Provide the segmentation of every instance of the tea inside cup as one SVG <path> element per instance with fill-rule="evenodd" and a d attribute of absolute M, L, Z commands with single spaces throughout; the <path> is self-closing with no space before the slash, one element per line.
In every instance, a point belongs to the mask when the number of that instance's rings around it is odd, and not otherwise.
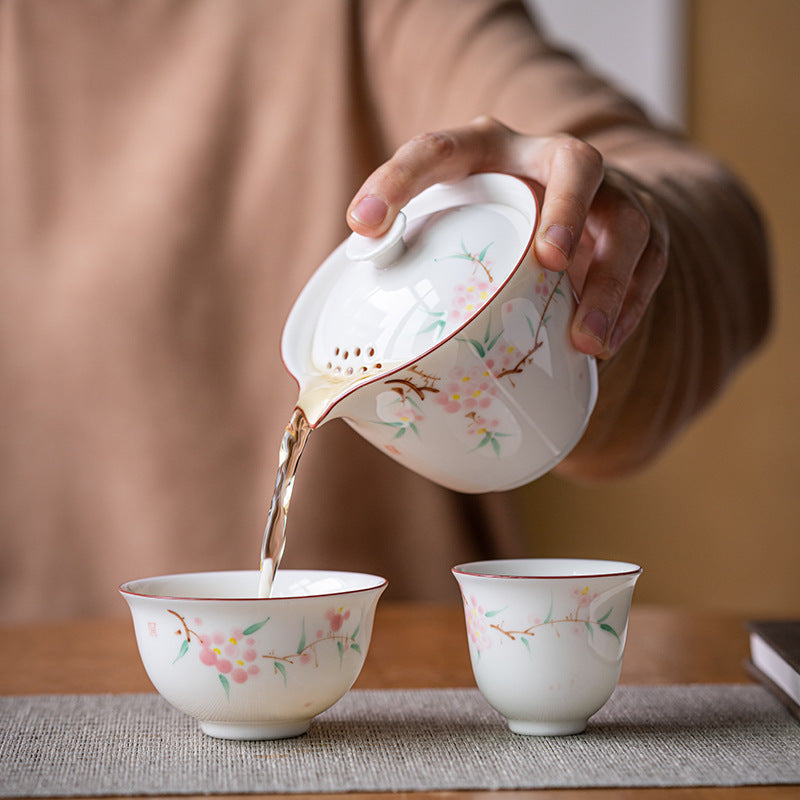
<path fill-rule="evenodd" d="M 488 703 L 506 718 L 510 729 L 519 734 L 560 735 L 579 733 L 586 729 L 589 718 L 605 704 L 617 685 L 626 641 L 629 611 L 634 587 L 642 569 L 629 562 L 583 559 L 518 559 L 475 562 L 455 566 L 452 571 L 462 594 L 471 663 L 478 688 Z"/>
<path fill-rule="evenodd" d="M 157 692 L 173 706 L 197 719 L 204 733 L 225 739 L 276 739 L 300 735 L 307 730 L 315 716 L 339 701 L 355 682 L 368 651 L 377 603 L 388 582 L 375 575 L 335 571 L 279 570 L 271 598 L 255 597 L 259 579 L 258 571 L 192 573 L 135 580 L 122 585 L 120 591 L 130 608 L 141 660 Z"/>

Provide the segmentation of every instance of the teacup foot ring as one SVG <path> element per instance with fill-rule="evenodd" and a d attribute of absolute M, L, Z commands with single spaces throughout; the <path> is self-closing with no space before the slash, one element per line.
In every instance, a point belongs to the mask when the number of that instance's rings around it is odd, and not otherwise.
<path fill-rule="evenodd" d="M 200 722 L 200 728 L 205 734 L 215 738 L 234 740 L 271 740 L 297 737 L 306 733 L 310 726 L 312 720 L 300 720 L 302 721 L 253 723 L 220 722 L 206 721 Z"/>
<path fill-rule="evenodd" d="M 511 731 L 518 734 L 532 736 L 561 736 L 578 734 L 584 732 L 587 726 L 587 720 L 581 719 L 558 721 L 539 721 L 517 720 L 507 719 L 508 725 Z"/>

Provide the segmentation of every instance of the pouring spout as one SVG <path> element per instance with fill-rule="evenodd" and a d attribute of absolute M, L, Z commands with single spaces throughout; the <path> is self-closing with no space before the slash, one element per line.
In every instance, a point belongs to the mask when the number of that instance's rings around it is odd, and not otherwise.
<path fill-rule="evenodd" d="M 299 394 L 296 404 L 296 409 L 302 413 L 311 429 L 314 429 L 325 422 L 341 415 L 338 411 L 338 402 L 355 389 L 363 380 L 355 379 L 333 378 L 329 376 L 308 376 L 301 382 Z"/>

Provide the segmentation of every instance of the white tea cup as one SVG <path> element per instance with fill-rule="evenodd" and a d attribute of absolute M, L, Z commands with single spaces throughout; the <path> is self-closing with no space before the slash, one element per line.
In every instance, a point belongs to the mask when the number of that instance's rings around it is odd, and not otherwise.
<path fill-rule="evenodd" d="M 454 567 L 452 571 L 462 593 L 472 667 L 478 688 L 488 703 L 507 719 L 510 730 L 520 734 L 561 735 L 580 733 L 585 729 L 589 718 L 604 705 L 615 689 L 620 673 L 626 640 L 629 612 L 634 586 L 642 570 L 639 566 L 625 562 L 582 559 L 520 559 L 473 562 Z"/>

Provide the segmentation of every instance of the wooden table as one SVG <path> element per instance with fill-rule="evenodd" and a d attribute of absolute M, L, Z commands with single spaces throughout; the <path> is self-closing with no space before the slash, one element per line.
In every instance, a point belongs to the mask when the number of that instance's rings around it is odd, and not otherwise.
<path fill-rule="evenodd" d="M 130 619 L 121 617 L 115 619 L 67 621 L 0 627 L 0 636 L 5 645 L 0 649 L 0 693 L 11 695 L 32 694 L 128 693 L 153 690 L 139 660 Z M 742 617 L 674 608 L 633 606 L 621 681 L 628 684 L 739 683 L 750 681 L 741 663 L 748 654 L 748 640 Z M 379 604 L 372 644 L 356 688 L 474 687 L 461 607 L 390 604 Z M 787 800 L 800 798 L 798 785 L 729 788 L 623 789 L 546 790 L 503 792 L 443 792 L 414 794 L 412 800 L 446 800 L 454 796 L 461 800 L 506 800 L 511 793 L 515 800 L 622 800 L 675 798 L 679 800 Z M 358 800 L 403 798 L 405 794 L 357 795 Z M 352 800 L 353 794 L 325 795 L 325 800 Z M 289 795 L 299 800 L 311 795 Z"/>

